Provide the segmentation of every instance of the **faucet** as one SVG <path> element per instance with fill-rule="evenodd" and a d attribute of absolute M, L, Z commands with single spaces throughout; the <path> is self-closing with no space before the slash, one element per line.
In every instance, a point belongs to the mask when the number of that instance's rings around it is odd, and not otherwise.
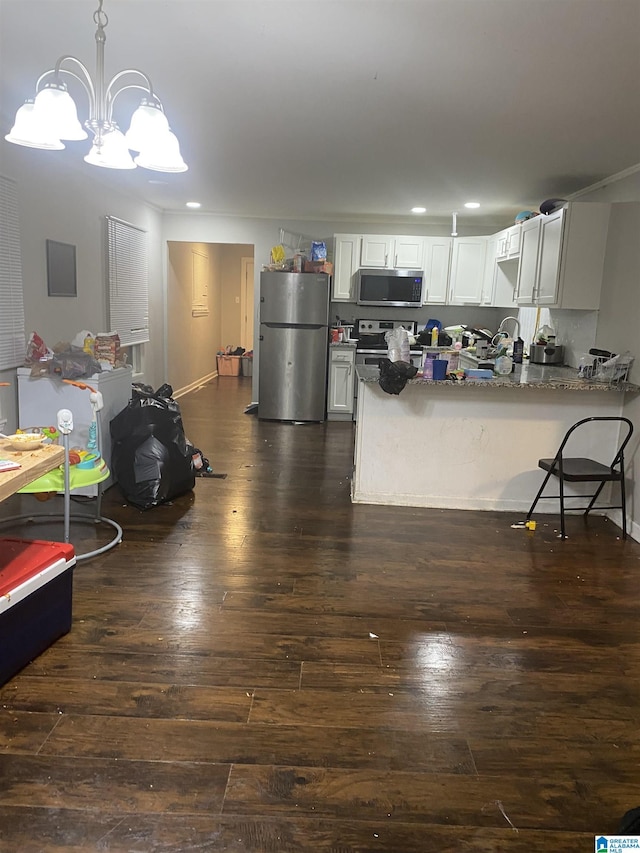
<path fill-rule="evenodd" d="M 518 318 L 511 316 L 506 316 L 501 322 L 499 326 L 497 334 L 500 334 L 504 332 L 504 328 L 503 327 L 506 321 L 510 320 L 514 322 L 514 333 L 512 339 L 515 340 L 520 336 L 520 324 Z"/>

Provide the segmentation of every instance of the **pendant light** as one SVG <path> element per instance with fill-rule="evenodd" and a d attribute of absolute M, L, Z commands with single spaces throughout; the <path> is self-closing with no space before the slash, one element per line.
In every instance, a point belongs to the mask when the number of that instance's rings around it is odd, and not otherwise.
<path fill-rule="evenodd" d="M 178 140 L 171 131 L 161 103 L 155 94 L 149 76 L 136 69 L 126 69 L 117 73 L 105 84 L 104 63 L 105 29 L 109 19 L 102 9 L 104 0 L 98 0 L 99 5 L 93 16 L 96 26 L 96 69 L 94 79 L 80 59 L 70 55 L 60 56 L 54 68 L 46 72 L 36 81 L 36 95 L 18 109 L 12 130 L 4 137 L 8 141 L 22 146 L 51 150 L 64 149 L 63 140 L 85 140 L 88 135 L 85 128 L 93 133 L 93 143 L 90 151 L 84 158 L 87 163 L 104 168 L 133 169 L 137 166 L 161 172 L 182 172 L 188 169 L 181 155 Z M 113 118 L 113 105 L 119 94 L 128 89 L 143 90 L 144 97 L 132 116 L 129 129 L 124 135 Z M 76 104 L 68 91 L 65 78 L 73 78 L 82 84 L 89 99 L 89 116 L 83 126 L 78 119 Z M 130 151 L 139 152 L 133 159 Z"/>

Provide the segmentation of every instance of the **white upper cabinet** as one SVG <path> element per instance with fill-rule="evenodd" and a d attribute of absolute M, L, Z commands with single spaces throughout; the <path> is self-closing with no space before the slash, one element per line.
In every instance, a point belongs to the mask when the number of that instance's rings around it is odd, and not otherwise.
<path fill-rule="evenodd" d="M 451 254 L 452 237 L 425 237 L 424 242 L 424 304 L 445 304 L 447 299 Z"/>
<path fill-rule="evenodd" d="M 371 268 L 387 268 L 392 266 L 394 251 L 394 237 L 378 235 L 364 235 L 362 238 L 360 262 L 360 267 Z"/>
<path fill-rule="evenodd" d="M 355 301 L 354 284 L 354 277 L 359 266 L 361 235 L 345 234 L 336 234 L 334 242 L 334 271 L 332 287 L 332 301 Z"/>
<path fill-rule="evenodd" d="M 516 259 L 520 256 L 521 225 L 515 225 L 502 231 L 497 234 L 496 260 L 499 262 L 506 260 L 511 260 Z"/>
<path fill-rule="evenodd" d="M 364 268 L 401 268 L 422 270 L 424 262 L 424 237 L 403 236 L 363 235 L 362 240 L 360 266 Z"/>
<path fill-rule="evenodd" d="M 519 266 L 517 261 L 510 263 L 499 263 L 494 258 L 493 269 L 493 294 L 491 304 L 496 307 L 513 308 L 517 307 L 516 297 L 518 273 Z"/>
<path fill-rule="evenodd" d="M 561 256 L 563 232 L 563 225 L 566 211 L 563 209 L 549 215 L 540 217 L 540 229 L 537 280 L 537 287 L 534 295 L 536 304 L 556 305 L 559 301 L 559 293 Z"/>
<path fill-rule="evenodd" d="M 421 237 L 400 236 L 395 238 L 395 245 L 394 260 L 393 264 L 395 268 L 403 268 L 417 270 L 423 270 L 424 266 L 425 244 L 425 239 Z"/>
<path fill-rule="evenodd" d="M 538 257 L 540 226 L 540 217 L 538 216 L 523 223 L 521 227 L 520 259 L 517 282 L 516 300 L 518 304 L 534 304 L 534 297 L 537 281 Z"/>
<path fill-rule="evenodd" d="M 496 261 L 497 241 L 497 235 L 493 235 L 487 239 L 481 294 L 481 305 L 494 305 L 495 276 L 497 267 Z"/>
<path fill-rule="evenodd" d="M 485 269 L 485 265 L 488 237 L 484 236 L 475 237 L 453 238 L 453 245 L 450 280 L 448 304 L 481 304 Z"/>
<path fill-rule="evenodd" d="M 601 203 L 583 203 L 577 202 L 546 216 L 542 215 L 522 224 L 521 249 L 517 294 L 517 304 L 552 305 L 564 308 L 594 310 L 599 309 L 610 209 L 610 205 Z"/>
<path fill-rule="evenodd" d="M 424 271 L 423 304 L 466 304 L 513 308 L 519 305 L 550 305 L 562 308 L 595 310 L 599 308 L 610 208 L 608 203 L 574 202 L 547 216 L 540 215 L 490 236 L 462 237 L 403 236 L 335 234 L 333 296 L 334 301 L 355 302 L 355 274 L 359 268 L 412 269 Z"/>

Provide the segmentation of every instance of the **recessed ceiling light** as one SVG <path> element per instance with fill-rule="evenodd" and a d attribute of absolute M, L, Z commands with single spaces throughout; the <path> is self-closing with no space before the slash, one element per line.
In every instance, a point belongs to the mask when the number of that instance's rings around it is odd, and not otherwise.
<path fill-rule="evenodd" d="M 427 212 L 425 207 L 416 206 L 411 209 L 411 212 L 416 213 L 423 213 Z"/>
<path fill-rule="evenodd" d="M 186 203 L 186 207 L 196 209 L 201 207 L 201 203 L 193 201 L 191 201 Z"/>
<path fill-rule="evenodd" d="M 475 209 L 480 207 L 480 204 L 477 202 L 469 202 L 464 204 L 465 208 L 471 209 Z"/>

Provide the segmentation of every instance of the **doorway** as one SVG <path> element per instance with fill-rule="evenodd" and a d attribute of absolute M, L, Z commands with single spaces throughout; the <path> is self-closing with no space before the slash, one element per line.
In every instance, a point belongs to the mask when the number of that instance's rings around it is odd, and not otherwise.
<path fill-rule="evenodd" d="M 166 303 L 167 371 L 174 389 L 188 390 L 216 374 L 216 353 L 229 346 L 233 349 L 241 346 L 247 351 L 253 350 L 254 315 L 254 244 L 169 241 Z"/>

